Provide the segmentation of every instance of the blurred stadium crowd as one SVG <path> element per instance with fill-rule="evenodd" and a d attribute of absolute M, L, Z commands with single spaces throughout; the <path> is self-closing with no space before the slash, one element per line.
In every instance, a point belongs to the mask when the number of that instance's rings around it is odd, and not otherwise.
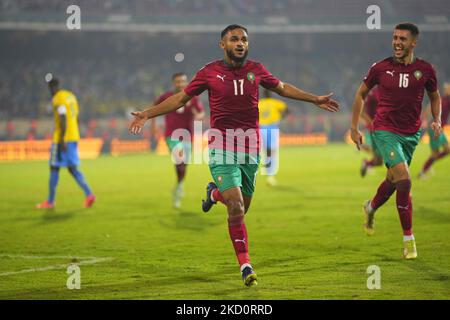
<path fill-rule="evenodd" d="M 118 135 L 125 136 L 128 111 L 150 104 L 163 91 L 170 89 L 170 78 L 173 73 L 183 71 L 190 77 L 207 62 L 221 58 L 222 53 L 218 46 L 219 35 L 214 33 L 196 33 L 92 32 L 56 32 L 8 30 L 0 30 L 0 130 L 0 139 L 11 139 L 21 137 L 33 130 L 37 132 L 36 137 L 45 137 L 50 129 L 32 129 L 43 127 L 33 120 L 51 119 L 49 95 L 44 78 L 47 73 L 51 73 L 60 79 L 64 87 L 74 92 L 80 101 L 82 129 L 86 135 L 90 130 L 100 136 L 108 133 L 112 124 Z M 250 58 L 263 62 L 272 73 L 284 81 L 293 83 L 303 89 L 317 93 L 335 92 L 335 97 L 341 102 L 343 113 L 332 118 L 317 111 L 307 105 L 288 101 L 292 111 L 281 127 L 287 132 L 328 132 L 331 138 L 340 139 L 348 124 L 348 116 L 355 91 L 371 64 L 391 54 L 391 34 L 387 32 L 343 33 L 298 33 L 274 34 L 253 33 L 250 27 Z M 275 2 L 267 0 L 251 1 L 217 1 L 195 0 L 149 1 L 83 0 L 75 2 L 89 9 L 89 14 L 100 14 L 105 10 L 115 13 L 125 12 L 135 15 L 142 13 L 153 15 L 169 14 L 174 15 L 194 14 L 199 15 L 256 15 L 285 14 L 301 16 L 307 12 L 314 15 L 314 8 L 320 9 L 321 1 L 297 1 L 291 0 Z M 440 82 L 450 79 L 449 40 L 447 32 L 423 32 L 417 54 L 435 64 Z M 45 12 L 65 9 L 70 1 L 38 0 L 34 1 L 18 0 L 1 0 L 0 5 L 0 16 L 13 12 Z M 450 2 L 439 9 L 435 0 L 425 1 L 406 1 L 384 1 L 384 6 L 391 4 L 394 13 L 409 4 L 408 12 L 449 12 Z M 349 16 L 358 5 L 356 0 L 326 1 L 336 7 L 331 11 L 335 16 L 342 12 Z M 176 63 L 174 56 L 178 53 L 184 53 L 184 60 Z M 13 124 L 19 119 L 26 120 L 26 125 Z M 99 130 L 96 123 L 103 123 L 104 130 Z M 207 105 L 207 95 L 200 97 Z M 246 23 L 233 20 L 229 22 Z"/>
<path fill-rule="evenodd" d="M 169 15 L 173 16 L 186 15 L 224 15 L 235 16 L 244 15 L 249 16 L 272 15 L 305 16 L 349 16 L 356 15 L 360 16 L 362 7 L 367 6 L 365 1 L 355 0 L 283 0 L 279 1 L 267 0 L 232 0 L 222 1 L 200 0 L 86 0 L 1 0 L 0 5 L 0 11 L 17 12 L 44 12 L 65 10 L 68 5 L 76 3 L 81 7 L 86 9 L 93 14 L 117 13 L 139 15 Z M 387 9 L 386 14 L 394 16 L 408 12 L 414 12 L 422 14 L 441 14 L 448 5 L 447 1 L 433 0 L 373 0 L 370 4 L 378 4 Z"/>

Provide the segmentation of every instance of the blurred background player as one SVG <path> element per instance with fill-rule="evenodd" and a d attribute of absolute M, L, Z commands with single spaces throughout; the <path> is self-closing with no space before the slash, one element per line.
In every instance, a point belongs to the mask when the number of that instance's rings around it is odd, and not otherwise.
<path fill-rule="evenodd" d="M 372 65 L 367 75 L 357 91 L 353 104 L 351 135 L 353 141 L 359 149 L 362 142 L 362 136 L 358 128 L 359 119 L 363 106 L 363 101 L 372 87 L 378 85 L 380 102 L 377 107 L 375 116 L 373 137 L 382 155 L 388 169 L 386 178 L 380 185 L 374 198 L 365 202 L 363 206 L 366 220 L 364 226 L 365 232 L 369 235 L 374 234 L 374 214 L 391 196 L 396 190 L 396 203 L 403 231 L 403 255 L 405 259 L 415 259 L 417 255 L 416 243 L 412 230 L 412 217 L 411 180 L 409 169 L 415 149 L 419 141 L 421 133 L 421 121 L 420 117 L 424 92 L 426 89 L 431 105 L 431 110 L 434 120 L 431 126 L 436 138 L 441 132 L 441 106 L 435 70 L 430 63 L 418 58 L 414 54 L 414 49 L 417 44 L 419 33 L 418 27 L 411 23 L 401 23 L 395 27 L 392 40 L 393 56 Z"/>
<path fill-rule="evenodd" d="M 366 98 L 364 102 L 364 106 L 361 114 L 361 118 L 364 122 L 366 127 L 364 143 L 361 147 L 364 150 L 372 154 L 372 159 L 363 159 L 360 171 L 361 176 L 364 177 L 369 169 L 376 166 L 380 166 L 383 164 L 383 160 L 379 150 L 373 138 L 373 122 L 375 115 L 378 102 L 378 89 L 376 85 L 375 87 L 371 89 Z"/>
<path fill-rule="evenodd" d="M 193 120 L 201 120 L 204 116 L 204 108 L 198 97 L 193 97 L 186 105 L 176 110 L 165 115 L 165 128 L 164 133 L 165 139 L 171 153 L 172 160 L 175 164 L 177 179 L 176 185 L 173 191 L 173 206 L 180 209 L 181 203 L 181 198 L 184 196 L 183 183 L 186 173 L 187 165 L 191 152 L 191 141 L 180 141 L 178 136 L 172 137 L 173 132 L 178 129 L 183 129 L 187 130 L 193 139 Z M 183 73 L 175 73 L 172 77 L 172 90 L 161 95 L 154 103 L 156 105 L 160 103 L 173 95 L 178 93 L 187 86 L 187 75 Z M 155 120 L 153 117 L 151 124 L 152 132 L 155 132 Z"/>
<path fill-rule="evenodd" d="M 264 98 L 260 100 L 258 105 L 259 111 L 259 120 L 262 144 L 263 155 L 265 159 L 263 162 L 263 167 L 265 168 L 267 177 L 267 183 L 271 186 L 276 186 L 277 182 L 275 176 L 278 170 L 279 162 L 279 155 L 278 151 L 279 147 L 279 123 L 288 111 L 286 103 L 281 100 L 277 99 L 271 97 L 271 91 L 264 89 Z"/>
<path fill-rule="evenodd" d="M 450 152 L 450 147 L 448 141 L 444 132 L 443 132 L 436 138 L 434 138 L 434 133 L 432 128 L 428 124 L 428 119 L 431 113 L 431 106 L 429 105 L 424 112 L 423 116 L 424 122 L 424 127 L 427 128 L 427 132 L 429 136 L 431 154 L 425 163 L 422 170 L 419 174 L 419 178 L 424 178 L 426 174 L 431 167 L 434 162 L 443 158 L 447 156 Z M 441 112 L 442 129 L 445 125 L 447 123 L 450 111 L 450 83 L 446 82 L 444 85 L 444 95 L 441 99 L 442 113 Z"/>
<path fill-rule="evenodd" d="M 202 211 L 207 212 L 219 201 L 226 205 L 228 214 L 228 230 L 238 261 L 244 285 L 252 286 L 257 284 L 257 277 L 250 260 L 248 243 L 249 239 L 244 218 L 249 209 L 255 188 L 257 171 L 259 166 L 259 121 L 258 107 L 259 85 L 271 90 L 284 97 L 309 102 L 324 110 L 335 112 L 339 110 L 339 104 L 330 98 L 332 94 L 319 96 L 303 91 L 290 84 L 282 82 L 275 77 L 259 62 L 247 60 L 249 40 L 246 28 L 238 25 L 229 25 L 221 33 L 219 45 L 224 53 L 224 58 L 207 64 L 199 70 L 194 78 L 185 89 L 156 105 L 139 112 L 131 112 L 135 118 L 129 129 L 132 134 L 139 134 L 147 120 L 175 110 L 181 107 L 194 97 L 208 89 L 211 128 L 215 133 L 209 143 L 209 168 L 214 181 L 207 184 L 206 198 L 202 203 Z M 238 142 L 242 136 L 243 144 Z"/>
<path fill-rule="evenodd" d="M 87 208 L 92 206 L 96 198 L 87 184 L 82 174 L 78 169 L 80 162 L 78 154 L 78 142 L 80 138 L 78 123 L 78 115 L 79 111 L 77 99 L 73 93 L 66 90 L 60 89 L 59 82 L 55 77 L 48 82 L 49 89 L 52 96 L 52 106 L 54 117 L 54 128 L 53 141 L 51 146 L 50 167 L 49 195 L 47 200 L 35 207 L 39 209 L 54 209 L 56 190 L 59 178 L 59 169 L 62 167 L 67 167 L 70 173 L 84 192 L 86 197 L 83 206 Z"/>

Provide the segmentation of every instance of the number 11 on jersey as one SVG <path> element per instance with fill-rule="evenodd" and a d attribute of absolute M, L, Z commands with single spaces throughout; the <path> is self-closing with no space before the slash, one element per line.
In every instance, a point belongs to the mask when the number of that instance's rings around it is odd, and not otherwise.
<path fill-rule="evenodd" d="M 243 91 L 244 79 L 241 79 L 237 80 L 233 80 L 234 86 L 234 94 L 236 95 L 243 95 Z M 238 83 L 239 81 L 240 94 L 238 92 Z"/>

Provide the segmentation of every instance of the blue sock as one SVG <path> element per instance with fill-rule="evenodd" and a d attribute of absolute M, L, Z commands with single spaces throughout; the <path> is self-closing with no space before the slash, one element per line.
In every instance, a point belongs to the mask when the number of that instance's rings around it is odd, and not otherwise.
<path fill-rule="evenodd" d="M 78 184 L 83 190 L 86 196 L 91 195 L 92 193 L 84 178 L 83 174 L 76 168 L 73 167 L 69 169 L 70 172 L 77 182 Z"/>
<path fill-rule="evenodd" d="M 58 183 L 59 177 L 59 169 L 51 169 L 50 172 L 49 191 L 48 203 L 54 203 L 56 194 L 56 188 Z"/>

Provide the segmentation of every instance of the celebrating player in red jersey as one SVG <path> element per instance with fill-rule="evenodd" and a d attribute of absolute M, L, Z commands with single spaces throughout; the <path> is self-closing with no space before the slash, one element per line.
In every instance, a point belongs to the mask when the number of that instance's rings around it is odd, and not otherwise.
<path fill-rule="evenodd" d="M 172 159 L 175 164 L 177 176 L 177 184 L 173 191 L 173 206 L 176 208 L 180 208 L 181 204 L 181 199 L 183 195 L 183 183 L 186 172 L 187 165 L 191 152 L 191 141 L 181 141 L 172 137 L 172 135 L 176 129 L 183 129 L 188 131 L 192 139 L 193 135 L 193 121 L 202 119 L 204 115 L 204 108 L 198 97 L 193 97 L 186 105 L 165 115 L 165 131 L 164 133 L 167 144 L 171 152 Z M 172 77 L 173 90 L 165 93 L 158 98 L 154 103 L 155 105 L 159 104 L 168 98 L 184 89 L 187 85 L 187 76 L 183 73 L 175 73 Z M 156 127 L 154 121 L 152 121 L 152 128 Z"/>
<path fill-rule="evenodd" d="M 379 97 L 378 88 L 374 87 L 369 93 L 366 98 L 364 102 L 364 107 L 361 116 L 365 123 L 366 127 L 365 139 L 365 143 L 363 147 L 367 148 L 368 152 L 372 153 L 373 157 L 371 160 L 363 159 L 360 172 L 363 178 L 366 174 L 368 169 L 376 166 L 380 166 L 383 164 L 383 160 L 379 150 L 373 138 L 373 122 L 375 115 Z"/>
<path fill-rule="evenodd" d="M 436 137 L 441 134 L 441 106 L 435 71 L 431 64 L 414 56 L 414 49 L 417 45 L 419 30 L 413 23 L 402 23 L 395 27 L 392 43 L 394 56 L 374 64 L 357 91 L 353 104 L 353 110 L 351 130 L 351 138 L 359 149 L 362 137 L 358 128 L 358 124 L 365 97 L 373 86 L 378 85 L 379 91 L 379 103 L 376 110 L 373 136 L 388 169 L 386 178 L 380 185 L 374 198 L 366 202 L 363 207 L 366 220 L 364 227 L 367 234 L 372 235 L 374 231 L 374 212 L 385 203 L 396 190 L 397 209 L 400 217 L 404 238 L 404 249 L 403 253 L 405 259 L 414 259 L 418 256 L 412 229 L 412 201 L 410 196 L 411 184 L 409 168 L 415 148 L 419 141 L 421 122 L 420 118 L 423 96 L 426 88 L 431 104 L 431 108 L 434 120 L 431 126 Z"/>
<path fill-rule="evenodd" d="M 175 110 L 186 104 L 191 98 L 208 89 L 209 96 L 211 128 L 214 132 L 214 137 L 210 138 L 210 170 L 215 182 L 208 183 L 206 200 L 202 203 L 202 210 L 207 212 L 218 200 L 226 205 L 228 213 L 228 227 L 230 236 L 239 263 L 244 285 L 251 286 L 257 284 L 257 278 L 250 263 L 248 248 L 249 239 L 244 221 L 244 216 L 250 205 L 254 189 L 259 160 L 258 86 L 260 85 L 284 97 L 309 102 L 325 110 L 333 112 L 340 110 L 338 103 L 330 98 L 332 94 L 317 96 L 299 89 L 292 85 L 282 82 L 276 78 L 260 63 L 246 59 L 249 45 L 247 29 L 238 25 L 230 25 L 222 31 L 219 45 L 224 51 L 224 59 L 212 62 L 201 68 L 189 85 L 182 91 L 159 104 L 140 112 L 133 112 L 135 119 L 130 127 L 130 133 L 139 134 L 146 120 Z"/>
<path fill-rule="evenodd" d="M 434 162 L 443 158 L 450 154 L 450 147 L 447 139 L 444 132 L 441 133 L 439 137 L 435 138 L 433 132 L 432 128 L 428 126 L 427 118 L 431 112 L 431 107 L 429 106 L 425 111 L 423 115 L 424 121 L 424 127 L 427 127 L 427 131 L 430 139 L 430 144 L 431 154 L 425 163 L 422 170 L 419 175 L 419 178 L 424 178 L 426 174 L 431 167 Z M 444 83 L 444 95 L 441 100 L 442 110 L 442 114 L 441 118 L 442 122 L 442 129 L 445 125 L 447 123 L 450 111 L 450 83 Z"/>

